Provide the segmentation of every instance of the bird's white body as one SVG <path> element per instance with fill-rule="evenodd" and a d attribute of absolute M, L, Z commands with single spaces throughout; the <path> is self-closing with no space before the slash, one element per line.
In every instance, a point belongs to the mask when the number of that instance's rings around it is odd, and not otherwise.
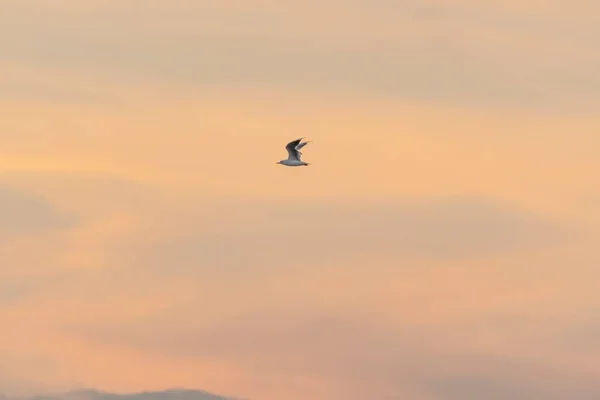
<path fill-rule="evenodd" d="M 302 153 L 300 151 L 301 148 L 305 146 L 308 142 L 301 142 L 302 138 L 291 142 L 286 145 L 286 149 L 288 152 L 288 159 L 282 160 L 277 163 L 286 166 L 296 167 L 297 166 L 306 166 L 311 165 L 301 160 Z"/>
<path fill-rule="evenodd" d="M 279 162 L 279 164 L 281 164 L 287 166 L 295 167 L 296 166 L 305 166 L 310 165 L 307 163 L 302 161 L 296 160 L 291 160 L 287 159 Z"/>

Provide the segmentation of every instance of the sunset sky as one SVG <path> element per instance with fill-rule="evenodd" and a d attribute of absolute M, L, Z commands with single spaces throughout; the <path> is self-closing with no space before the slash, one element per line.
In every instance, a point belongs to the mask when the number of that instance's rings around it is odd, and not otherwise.
<path fill-rule="evenodd" d="M 57 392 L 86 387 L 118 392 L 192 387 L 253 400 L 597 400 L 600 396 L 600 42 L 600 3 L 596 0 L 425 0 L 0 0 L 0 391 L 12 395 Z M 301 136 L 314 141 L 302 150 L 309 168 L 289 168 L 274 164 L 286 156 L 285 143 Z"/>

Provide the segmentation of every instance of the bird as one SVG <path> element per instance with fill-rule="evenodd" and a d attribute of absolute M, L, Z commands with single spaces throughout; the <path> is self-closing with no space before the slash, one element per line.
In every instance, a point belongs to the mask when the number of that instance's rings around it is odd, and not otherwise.
<path fill-rule="evenodd" d="M 288 153 L 288 158 L 280 161 L 275 164 L 281 164 L 281 165 L 294 167 L 299 166 L 308 166 L 311 164 L 305 162 L 301 160 L 302 152 L 301 154 L 300 149 L 304 147 L 310 141 L 302 142 L 302 138 L 290 142 L 286 145 L 286 149 Z"/>

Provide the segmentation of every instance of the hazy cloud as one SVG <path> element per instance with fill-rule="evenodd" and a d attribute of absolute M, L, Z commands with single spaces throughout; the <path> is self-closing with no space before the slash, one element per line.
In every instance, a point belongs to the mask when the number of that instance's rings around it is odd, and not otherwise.
<path fill-rule="evenodd" d="M 142 7 L 129 3 L 70 8 L 46 6 L 43 14 L 33 7 L 13 7 L 4 13 L 1 44 L 4 60 L 87 70 L 94 75 L 110 79 L 126 76 L 124 81 L 142 77 L 173 83 L 207 85 L 299 88 L 351 91 L 404 98 L 441 101 L 474 106 L 547 107 L 580 110 L 598 98 L 600 57 L 592 50 L 598 45 L 598 25 L 591 16 L 598 10 L 596 5 L 579 0 L 568 10 L 558 12 L 555 6 L 543 6 L 542 19 L 535 7 L 497 6 L 465 1 L 448 6 L 439 2 L 378 3 L 314 2 L 298 5 L 291 3 L 255 2 L 254 7 L 237 2 L 235 7 L 216 6 L 211 2 L 175 1 L 167 6 L 154 2 Z"/>
<path fill-rule="evenodd" d="M 172 326 L 168 322 L 122 326 L 100 326 L 70 331 L 93 342 L 112 345 L 115 350 L 122 346 L 139 349 L 157 355 L 168 355 L 181 359 L 213 359 L 226 360 L 256 371 L 263 376 L 298 376 L 325 380 L 338 389 L 339 398 L 362 399 L 369 395 L 379 398 L 393 398 L 407 390 L 427 396 L 422 398 L 440 400 L 476 399 L 487 398 L 495 400 L 533 400 L 575 398 L 584 400 L 596 398 L 600 393 L 600 387 L 594 377 L 572 371 L 568 364 L 547 368 L 547 359 L 528 357 L 516 350 L 500 357 L 486 348 L 476 349 L 463 342 L 454 342 L 440 332 L 451 332 L 457 329 L 465 335 L 469 332 L 464 326 L 450 324 L 433 327 L 410 325 L 392 327 L 378 320 L 374 315 L 340 315 L 283 313 L 246 315 L 206 327 L 199 326 L 191 321 L 188 328 Z"/>
<path fill-rule="evenodd" d="M 471 376 L 467 376 L 439 379 L 438 381 L 430 382 L 427 386 L 437 400 L 479 400 L 484 398 L 491 400 L 561 400 L 565 399 L 590 400 L 598 399 L 600 395 L 600 384 L 597 384 L 593 378 L 582 379 L 566 387 L 563 386 L 565 379 L 560 377 L 558 373 L 550 374 L 555 379 L 548 379 L 547 374 L 545 379 L 539 379 L 540 373 L 546 369 L 542 366 L 525 368 L 513 360 L 513 366 L 522 375 L 517 377 L 514 372 L 510 373 L 500 370 L 486 369 L 484 373 L 475 373 Z"/>
<path fill-rule="evenodd" d="M 0 96 L 0 100 L 9 101 L 36 101 L 56 103 L 77 104 L 108 104 L 108 99 L 104 98 L 93 92 L 86 92 L 82 90 L 55 87 L 51 85 L 27 83 L 9 82 L 0 82 L 2 89 Z"/>
<path fill-rule="evenodd" d="M 48 200 L 42 196 L 17 189 L 12 187 L 0 185 L 0 220 L 3 222 L 0 225 L 0 240 L 6 240 L 24 234 L 29 234 L 42 233 L 58 229 L 72 228 L 76 223 L 77 219 L 74 215 L 55 206 Z"/>
<path fill-rule="evenodd" d="M 3 110 L 0 167 L 0 289 L 0 385 L 2 390 L 47 392 L 80 386 L 113 391 L 193 386 L 262 400 L 465 399 L 517 400 L 598 398 L 598 334 L 599 228 L 597 190 L 600 75 L 598 0 L 507 0 L 501 2 L 422 0 L 225 0 L 121 0 L 0 0 L 0 98 Z M 316 141 L 306 154 L 315 167 L 293 170 L 275 167 L 285 141 L 299 134 Z"/>
<path fill-rule="evenodd" d="M 123 249 L 124 254 L 129 254 L 130 264 L 151 268 L 160 274 L 199 273 L 207 270 L 227 274 L 253 273 L 258 269 L 287 268 L 318 263 L 342 262 L 359 257 L 400 260 L 413 258 L 446 260 L 467 259 L 524 251 L 562 242 L 568 238 L 565 228 L 543 218 L 522 211 L 476 199 L 451 199 L 447 200 L 425 200 L 420 203 L 402 203 L 368 204 L 347 206 L 332 204 L 264 204 L 252 203 L 224 206 L 212 205 L 199 217 L 188 216 L 185 224 L 167 225 L 162 236 L 139 248 Z"/>
<path fill-rule="evenodd" d="M 225 397 L 200 390 L 180 390 L 170 389 L 172 390 L 150 392 L 152 391 L 146 391 L 135 393 L 120 394 L 90 390 L 83 390 L 71 391 L 59 396 L 49 396 L 43 400 L 234 400 L 233 398 Z M 37 399 L 26 398 L 21 400 L 39 400 Z"/>
<path fill-rule="evenodd" d="M 9 304 L 16 301 L 25 296 L 29 293 L 31 289 L 28 284 L 21 282 L 11 281 L 13 282 L 3 282 L 0 286 L 0 305 Z"/>

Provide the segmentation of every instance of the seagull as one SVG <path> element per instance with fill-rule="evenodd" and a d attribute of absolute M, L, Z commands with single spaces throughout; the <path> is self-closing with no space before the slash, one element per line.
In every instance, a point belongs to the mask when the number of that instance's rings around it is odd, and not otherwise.
<path fill-rule="evenodd" d="M 275 164 L 280 164 L 282 165 L 295 167 L 296 166 L 306 166 L 311 165 L 301 160 L 302 152 L 301 154 L 300 149 L 304 147 L 308 142 L 301 142 L 303 138 L 301 138 L 291 142 L 286 145 L 286 149 L 288 153 L 288 159 L 280 161 Z"/>

